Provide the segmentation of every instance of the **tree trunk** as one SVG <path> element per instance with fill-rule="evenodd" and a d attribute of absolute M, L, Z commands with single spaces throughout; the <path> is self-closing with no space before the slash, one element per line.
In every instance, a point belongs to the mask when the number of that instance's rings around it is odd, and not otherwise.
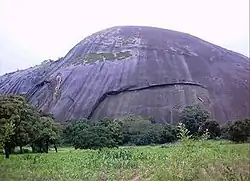
<path fill-rule="evenodd" d="M 6 145 L 5 144 L 4 149 L 6 159 L 8 159 L 10 154 L 10 148 Z"/>
<path fill-rule="evenodd" d="M 32 152 L 35 153 L 35 149 L 34 144 L 31 144 Z"/>
<path fill-rule="evenodd" d="M 57 149 L 57 147 L 55 143 L 54 142 L 54 146 L 56 153 L 58 152 Z"/>
<path fill-rule="evenodd" d="M 42 146 L 43 148 L 41 141 L 39 144 L 39 153 L 42 153 Z"/>
<path fill-rule="evenodd" d="M 20 148 L 20 154 L 23 154 L 23 150 L 21 145 Z"/>
<path fill-rule="evenodd" d="M 45 150 L 47 154 L 48 152 L 49 147 L 48 149 L 49 144 L 47 139 L 46 144 L 46 150 Z"/>

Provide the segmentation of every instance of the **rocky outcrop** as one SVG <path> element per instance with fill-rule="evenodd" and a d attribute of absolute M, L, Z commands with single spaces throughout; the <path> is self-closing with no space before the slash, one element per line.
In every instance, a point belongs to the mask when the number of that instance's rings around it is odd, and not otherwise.
<path fill-rule="evenodd" d="M 115 27 L 100 31 L 86 38 L 73 47 L 65 57 L 55 62 L 48 61 L 38 66 L 5 75 L 0 77 L 0 94 L 25 94 L 31 103 L 44 112 L 51 113 L 60 121 L 83 118 L 98 119 L 102 117 L 118 117 L 132 114 L 153 117 L 156 121 L 174 123 L 178 120 L 178 113 L 187 105 L 197 103 L 209 110 L 220 123 L 230 120 L 250 116 L 250 84 L 250 78 L 249 59 L 244 56 L 207 42 L 191 35 L 179 32 L 150 27 L 124 26 L 126 27 Z"/>

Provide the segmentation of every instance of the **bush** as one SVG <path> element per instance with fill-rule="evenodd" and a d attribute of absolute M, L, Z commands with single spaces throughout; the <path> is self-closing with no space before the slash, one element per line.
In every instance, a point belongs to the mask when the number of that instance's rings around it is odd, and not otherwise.
<path fill-rule="evenodd" d="M 121 126 L 119 123 L 109 119 L 105 118 L 97 122 L 90 122 L 87 120 L 82 120 L 74 122 L 67 126 L 64 132 L 66 138 L 67 138 L 68 142 L 71 142 L 75 148 L 76 149 L 98 149 L 106 147 L 118 147 L 119 143 L 122 142 Z"/>
<path fill-rule="evenodd" d="M 206 133 L 206 131 L 209 135 L 209 139 L 214 139 L 221 136 L 221 130 L 218 122 L 214 121 L 207 121 L 203 123 L 200 128 L 199 133 L 200 136 Z"/>
<path fill-rule="evenodd" d="M 240 120 L 236 121 L 228 126 L 228 135 L 230 140 L 236 142 L 245 142 L 249 140 L 250 140 L 250 119 L 243 119 L 245 120 Z"/>
<path fill-rule="evenodd" d="M 65 143 L 71 143 L 76 149 L 80 148 L 81 149 L 97 149 L 105 147 L 116 147 L 119 145 L 139 145 L 160 144 L 172 142 L 177 140 L 177 130 L 175 126 L 162 124 L 153 124 L 152 121 L 141 117 L 127 117 L 114 120 L 105 118 L 98 121 L 94 121 L 84 120 L 76 121 L 69 124 L 64 131 L 64 136 L 62 136 Z"/>
<path fill-rule="evenodd" d="M 220 126 L 221 134 L 220 138 L 223 139 L 227 139 L 228 140 L 229 139 L 229 135 L 228 130 L 232 123 L 231 121 L 228 122 Z"/>
<path fill-rule="evenodd" d="M 209 116 L 209 113 L 205 110 L 204 110 L 198 105 L 191 105 L 193 106 L 188 106 L 181 112 L 180 117 L 180 122 L 184 124 L 187 129 L 189 130 L 191 136 L 192 134 L 195 138 L 196 137 L 198 136 L 198 132 L 201 125 L 208 120 Z"/>
<path fill-rule="evenodd" d="M 175 126 L 163 124 L 155 123 L 152 120 L 138 116 L 131 116 L 129 117 L 121 118 L 120 120 L 122 124 L 122 132 L 124 136 L 123 143 L 123 144 L 127 145 L 128 144 L 143 145 L 156 144 L 160 144 L 172 142 L 177 140 L 177 130 Z"/>

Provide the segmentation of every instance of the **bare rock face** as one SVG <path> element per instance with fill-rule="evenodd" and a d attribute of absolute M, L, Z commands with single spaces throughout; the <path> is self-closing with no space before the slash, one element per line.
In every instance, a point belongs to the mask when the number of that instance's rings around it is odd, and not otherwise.
<path fill-rule="evenodd" d="M 227 121 L 250 116 L 250 63 L 248 58 L 240 54 L 225 49 L 207 42 L 191 35 L 174 31 L 150 27 L 123 26 L 110 28 L 96 33 L 86 38 L 73 47 L 65 57 L 55 62 L 49 61 L 37 66 L 28 69 L 7 74 L 0 77 L 0 94 L 25 94 L 30 102 L 42 111 L 53 114 L 57 120 L 62 121 L 86 117 L 92 119 L 98 119 L 104 117 L 117 117 L 129 115 L 140 115 L 150 117 L 159 122 L 177 123 L 179 113 L 186 105 L 199 104 L 211 112 L 215 119 L 222 123 Z"/>

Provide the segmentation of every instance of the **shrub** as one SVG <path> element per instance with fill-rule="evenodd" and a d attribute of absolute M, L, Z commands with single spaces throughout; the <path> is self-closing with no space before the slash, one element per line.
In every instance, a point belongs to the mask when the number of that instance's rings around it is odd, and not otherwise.
<path fill-rule="evenodd" d="M 244 142 L 249 140 L 250 138 L 250 119 L 243 119 L 245 120 L 240 120 L 236 121 L 229 126 L 228 127 L 228 135 L 230 140 L 236 142 Z"/>
<path fill-rule="evenodd" d="M 208 121 L 204 122 L 201 126 L 199 131 L 199 135 L 201 135 L 205 133 L 206 131 L 209 135 L 209 139 L 214 139 L 221 136 L 221 132 L 220 127 L 218 122 L 214 121 Z"/>
<path fill-rule="evenodd" d="M 99 121 L 94 122 L 90 122 L 87 120 L 82 120 L 74 122 L 67 126 L 64 132 L 65 133 L 65 137 L 67 137 L 68 142 L 71 142 L 75 148 L 76 149 L 98 149 L 106 147 L 117 147 L 122 140 L 121 127 L 119 123 L 109 119 L 106 118 Z"/>
<path fill-rule="evenodd" d="M 204 110 L 198 105 L 191 105 L 193 106 L 188 106 L 181 112 L 180 117 L 180 122 L 184 124 L 187 129 L 189 130 L 190 134 L 194 136 L 194 137 L 198 136 L 198 132 L 201 125 L 208 120 L 209 116 L 209 113 L 205 110 Z"/>
<path fill-rule="evenodd" d="M 161 144 L 166 143 L 173 142 L 177 140 L 177 130 L 175 126 L 165 124 L 153 123 L 153 121 L 148 118 L 144 118 L 139 116 L 131 116 L 129 117 L 121 118 L 120 120 L 122 124 L 122 134 L 124 135 L 123 144 L 147 145 L 152 144 Z"/>

